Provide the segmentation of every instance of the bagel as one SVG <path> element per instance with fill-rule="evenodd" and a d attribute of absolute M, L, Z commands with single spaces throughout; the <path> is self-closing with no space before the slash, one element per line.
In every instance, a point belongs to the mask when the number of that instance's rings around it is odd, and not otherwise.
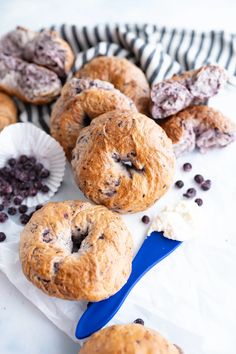
<path fill-rule="evenodd" d="M 132 252 L 133 245 L 131 236 L 118 214 L 113 213 L 102 206 L 94 206 L 89 203 L 80 201 L 50 202 L 35 213 L 22 231 L 20 241 L 20 258 L 24 274 L 32 283 L 48 295 L 70 300 L 98 301 L 107 298 L 117 292 L 126 282 L 131 272 Z"/>
<path fill-rule="evenodd" d="M 236 136 L 236 126 L 230 119 L 226 117 L 220 112 L 210 107 L 202 105 L 203 106 L 193 106 L 186 109 L 167 119 L 159 122 L 160 124 L 168 136 L 172 141 L 176 157 L 178 157 L 184 153 L 192 151 L 196 148 L 200 150 L 201 153 L 204 153 L 210 149 L 216 147 L 222 147 L 226 146 L 235 140 Z"/>
<path fill-rule="evenodd" d="M 162 128 L 149 118 L 137 112 L 134 112 L 130 111 L 113 111 L 103 114 L 92 121 L 90 125 L 82 130 L 79 136 L 72 155 L 72 165 L 76 182 L 83 193 L 90 199 L 98 204 L 102 204 L 120 213 L 141 211 L 150 206 L 164 194 L 165 194 L 173 181 L 175 161 L 171 140 L 167 136 Z"/>
<path fill-rule="evenodd" d="M 145 327 L 139 324 L 129 324 L 125 325 L 114 325 L 103 329 L 97 332 L 90 337 L 80 350 L 79 354 L 149 354 L 179 354 L 183 353 L 181 349 L 178 348 L 163 337 L 156 331 Z"/>
<path fill-rule="evenodd" d="M 118 109 L 130 109 L 134 111 L 138 111 L 131 99 L 124 95 L 111 84 L 107 82 L 99 80 L 81 79 L 73 78 L 64 86 L 60 97 L 57 101 L 52 111 L 51 118 L 51 134 L 62 146 L 69 160 L 71 159 L 71 154 L 81 129 L 90 124 L 90 121 L 94 118 L 106 112 Z"/>
<path fill-rule="evenodd" d="M 16 123 L 17 121 L 17 108 L 14 102 L 9 96 L 4 93 L 0 92 L 0 131 L 4 128 L 10 124 Z"/>
<path fill-rule="evenodd" d="M 19 58 L 28 62 L 32 62 L 45 67 L 56 73 L 61 79 L 65 79 L 73 64 L 74 59 L 74 55 L 71 48 L 68 43 L 61 38 L 59 36 L 55 31 L 47 30 L 46 29 L 40 32 L 35 32 L 19 26 L 14 30 L 9 32 L 0 39 L 0 52 L 7 55 Z"/>
<path fill-rule="evenodd" d="M 36 104 L 45 104 L 50 102 L 57 96 L 58 96 L 61 90 L 61 82 L 56 74 L 48 69 L 32 63 L 30 64 L 18 58 L 5 55 L 0 53 L 0 89 L 2 90 L 11 96 L 15 96 L 25 102 Z"/>
<path fill-rule="evenodd" d="M 153 86 L 151 90 L 151 96 L 152 104 L 151 111 L 154 119 L 161 119 L 173 115 L 191 105 L 205 104 L 207 100 L 217 94 L 227 81 L 227 75 L 225 69 L 217 65 L 207 65 L 195 70 L 185 72 L 179 75 L 175 75 L 171 79 L 163 81 Z"/>
<path fill-rule="evenodd" d="M 111 83 L 124 94 L 132 99 L 136 106 L 139 112 L 149 115 L 150 97 L 150 90 L 149 85 L 145 76 L 143 72 L 135 65 L 124 58 L 100 56 L 93 59 L 74 75 L 79 78 L 88 77 L 92 79 L 98 79 L 110 82 Z"/>
<path fill-rule="evenodd" d="M 49 103 L 58 96 L 61 90 L 61 80 L 65 80 L 68 73 L 72 66 L 74 60 L 74 56 L 70 46 L 53 31 L 45 30 L 41 32 L 34 32 L 18 26 L 16 29 L 8 33 L 0 39 L 0 89 L 11 95 L 13 95 L 26 102 L 36 104 L 45 104 Z"/>

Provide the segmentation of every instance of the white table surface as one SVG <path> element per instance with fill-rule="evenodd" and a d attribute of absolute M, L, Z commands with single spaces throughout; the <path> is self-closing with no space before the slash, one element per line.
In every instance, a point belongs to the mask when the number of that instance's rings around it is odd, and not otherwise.
<path fill-rule="evenodd" d="M 227 31 L 235 31 L 236 0 L 200 0 L 192 2 L 188 0 L 167 0 L 163 1 L 151 0 L 142 1 L 138 0 L 96 0 L 72 0 L 68 2 L 60 0 L 39 0 L 35 1 L 29 0 L 0 0 L 0 35 L 17 25 L 21 25 L 31 28 L 37 28 L 53 24 L 70 23 L 85 25 L 106 22 L 149 22 L 163 25 L 203 29 L 223 29 Z M 42 313 L 38 310 L 16 290 L 2 273 L 0 275 L 0 354 L 76 354 L 78 346 L 46 319 Z"/>

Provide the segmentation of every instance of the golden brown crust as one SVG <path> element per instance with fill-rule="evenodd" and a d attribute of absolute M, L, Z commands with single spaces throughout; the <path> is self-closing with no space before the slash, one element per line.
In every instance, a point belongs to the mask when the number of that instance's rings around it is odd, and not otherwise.
<path fill-rule="evenodd" d="M 115 57 L 108 57 L 102 56 L 93 59 L 81 69 L 76 73 L 76 77 L 89 77 L 93 79 L 98 79 L 110 82 L 118 89 L 127 96 L 131 98 L 134 102 L 138 110 L 142 113 L 149 115 L 150 97 L 150 90 L 149 85 L 145 76 L 143 72 L 135 65 L 127 60 L 127 59 Z"/>
<path fill-rule="evenodd" d="M 105 205 L 109 208 L 122 213 L 129 212 L 135 212 L 143 210 L 150 206 L 166 192 L 172 183 L 174 172 L 175 160 L 172 148 L 172 143 L 167 137 L 164 131 L 151 119 L 141 114 L 130 111 L 112 111 L 98 117 L 87 127 L 82 130 L 78 138 L 76 146 L 73 151 L 72 164 L 76 181 L 79 187 L 85 195 L 96 203 Z"/>
<path fill-rule="evenodd" d="M 134 111 L 137 111 L 135 106 L 128 97 L 127 97 L 119 91 L 115 89 L 106 90 L 108 89 L 93 87 L 89 88 L 80 93 L 76 94 L 74 89 L 77 79 L 73 79 L 63 87 L 61 96 L 57 101 L 52 111 L 51 118 L 51 134 L 63 147 L 68 159 L 71 160 L 72 149 L 75 147 L 76 141 L 80 132 L 85 126 L 89 124 L 89 121 L 102 114 L 117 109 L 130 109 Z"/>
<path fill-rule="evenodd" d="M 49 203 L 33 215 L 21 234 L 20 243 L 20 256 L 23 272 L 31 282 L 48 295 L 70 300 L 99 301 L 116 293 L 126 282 L 131 272 L 132 252 L 132 237 L 118 214 L 113 213 L 102 206 L 95 206 L 83 201 L 66 201 L 55 203 Z M 72 239 L 77 242 L 73 245 Z M 77 243 L 82 241 L 81 246 Z"/>
<path fill-rule="evenodd" d="M 14 102 L 7 94 L 0 92 L 0 131 L 4 128 L 9 125 L 17 122 L 17 108 Z"/>
<path fill-rule="evenodd" d="M 145 327 L 139 324 L 130 324 L 126 325 L 114 325 L 101 330 L 92 335 L 84 345 L 78 354 L 179 354 L 179 350 L 156 331 Z"/>
<path fill-rule="evenodd" d="M 228 133 L 235 132 L 236 128 L 235 124 L 231 120 L 225 116 L 219 111 L 208 106 L 204 105 L 194 106 L 189 107 L 182 111 L 162 121 L 158 122 L 165 131 L 169 138 L 172 140 L 173 144 L 177 144 L 182 138 L 184 134 L 185 130 L 185 123 L 192 120 L 195 121 L 194 125 L 204 124 L 205 129 L 216 129 L 220 132 L 224 133 Z"/>

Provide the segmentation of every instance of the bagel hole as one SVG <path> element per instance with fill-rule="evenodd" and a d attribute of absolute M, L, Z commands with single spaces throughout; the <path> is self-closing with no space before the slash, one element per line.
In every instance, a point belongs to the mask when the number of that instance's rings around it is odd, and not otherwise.
<path fill-rule="evenodd" d="M 83 127 L 86 127 L 90 125 L 91 121 L 90 117 L 85 113 L 83 119 Z"/>
<path fill-rule="evenodd" d="M 72 232 L 71 238 L 72 242 L 72 246 L 71 253 L 75 253 L 79 251 L 82 243 L 84 239 L 88 236 L 89 232 L 88 228 L 84 231 L 79 228 Z"/>
<path fill-rule="evenodd" d="M 132 151 L 129 153 L 124 157 L 121 156 L 117 153 L 113 153 L 112 156 L 113 160 L 117 163 L 119 163 L 121 167 L 125 169 L 128 174 L 128 178 L 132 178 L 132 172 L 142 173 L 145 172 L 145 167 L 139 168 L 134 163 L 133 159 L 136 155 L 136 151 Z"/>
<path fill-rule="evenodd" d="M 49 229 L 45 229 L 42 234 L 42 238 L 43 242 L 48 243 L 50 243 L 53 239 L 53 238 L 51 234 Z"/>

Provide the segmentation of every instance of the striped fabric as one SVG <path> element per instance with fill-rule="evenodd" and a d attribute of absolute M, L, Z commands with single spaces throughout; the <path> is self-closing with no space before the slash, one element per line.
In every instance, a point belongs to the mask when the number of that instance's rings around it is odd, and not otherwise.
<path fill-rule="evenodd" d="M 179 30 L 147 24 L 141 25 L 132 25 L 128 24 L 120 25 L 100 25 L 93 27 L 78 27 L 74 25 L 63 25 L 59 26 L 52 26 L 51 29 L 57 30 L 62 37 L 69 42 L 76 56 L 73 72 L 79 69 L 93 58 L 100 55 L 124 57 L 132 61 L 142 69 L 151 85 L 170 77 L 179 72 L 196 68 L 208 63 L 217 63 L 227 69 L 230 75 L 230 82 L 235 85 L 236 83 L 236 34 L 231 34 L 221 31 L 199 32 L 192 30 Z M 52 105 L 44 106 L 35 106 L 18 102 L 20 114 L 20 120 L 24 122 L 29 121 L 39 126 L 47 132 L 49 132 L 50 115 Z"/>

